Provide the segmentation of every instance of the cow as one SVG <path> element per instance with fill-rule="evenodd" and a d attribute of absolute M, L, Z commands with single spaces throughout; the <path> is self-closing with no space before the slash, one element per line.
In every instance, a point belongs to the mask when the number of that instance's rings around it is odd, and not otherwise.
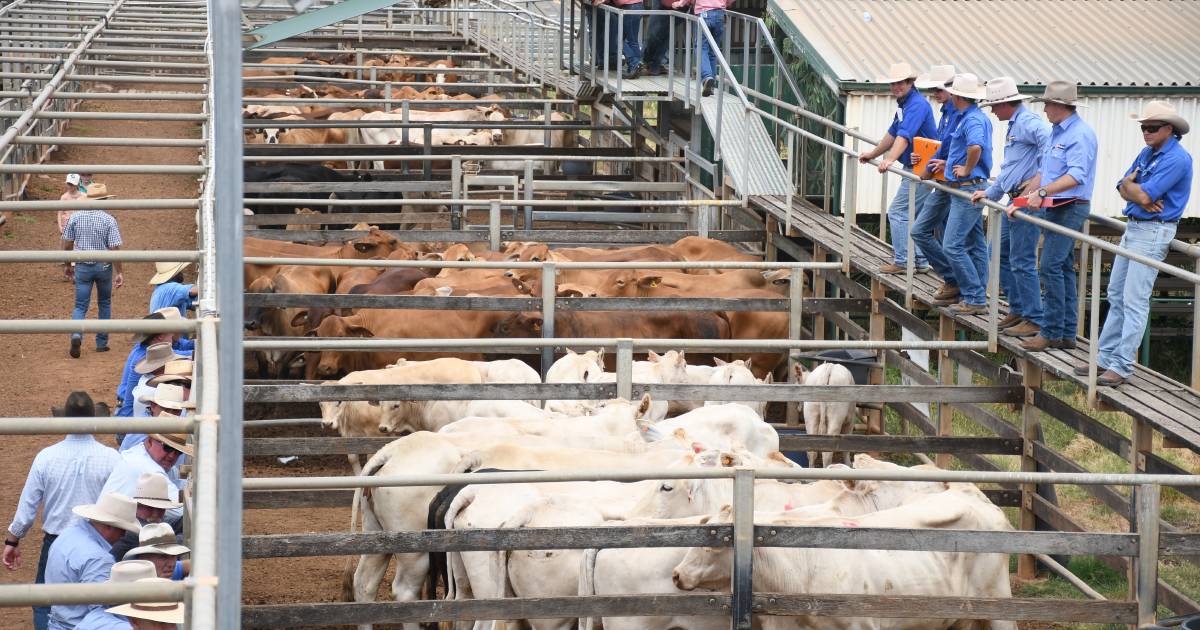
<path fill-rule="evenodd" d="M 323 294 L 333 292 L 336 280 L 332 268 L 325 266 L 282 266 L 276 275 L 259 277 L 249 285 L 247 292 L 269 294 L 289 293 L 306 294 Z M 263 335 L 272 337 L 303 336 L 305 330 L 292 324 L 300 309 L 275 307 L 255 307 L 247 309 L 247 321 Z M 262 352 L 268 375 L 277 378 L 286 378 L 292 361 L 297 353 L 285 350 Z"/>
<path fill-rule="evenodd" d="M 384 258 L 403 246 L 390 234 L 371 228 L 365 236 L 342 243 L 315 246 L 247 237 L 244 238 L 244 255 L 251 257 L 292 258 L 350 258 L 361 259 Z M 258 264 L 244 263 L 244 282 L 246 287 L 262 276 L 272 276 L 279 272 L 281 266 L 270 264 Z"/>
<path fill-rule="evenodd" d="M 349 288 L 347 293 L 355 295 L 363 294 L 372 295 L 394 295 L 412 291 L 417 282 L 429 278 L 428 269 L 416 268 L 393 268 L 384 271 L 371 281 Z"/>
<path fill-rule="evenodd" d="M 603 361 L 604 349 L 577 353 L 568 348 L 565 354 L 551 365 L 546 372 L 545 383 L 581 383 L 590 382 L 604 371 Z M 572 416 L 586 415 L 592 406 L 588 401 L 572 400 L 546 400 L 545 410 Z"/>
<path fill-rule="evenodd" d="M 503 130 L 501 144 L 506 146 L 521 147 L 574 148 L 578 143 L 578 131 L 571 129 L 563 129 L 560 123 L 573 120 L 560 112 L 551 112 L 550 120 L 554 127 L 507 128 Z M 491 169 L 510 171 L 523 171 L 526 162 L 522 160 L 497 160 L 490 163 Z M 558 162 L 546 160 L 534 162 L 543 173 L 550 174 L 557 172 L 556 166 Z M 545 122 L 545 114 L 530 119 L 531 123 Z M 549 129 L 549 141 L 546 136 Z"/>
<path fill-rule="evenodd" d="M 853 416 L 856 405 L 852 402 L 804 402 L 803 411 L 806 433 L 812 435 L 838 435 L 850 433 L 852 428 Z M 851 386 L 855 384 L 853 376 L 845 366 L 832 363 L 823 363 L 809 372 L 800 364 L 795 365 L 796 382 L 809 386 Z M 810 467 L 821 467 L 822 463 L 826 465 L 833 464 L 836 453 L 828 451 L 808 453 Z"/>
<path fill-rule="evenodd" d="M 766 458 L 779 451 L 779 440 L 777 432 L 754 411 L 747 406 L 735 403 L 727 403 L 702 407 L 679 416 L 652 424 L 644 423 L 638 427 L 645 441 L 652 444 L 664 441 L 680 441 L 682 448 L 718 449 L 727 451 L 742 449 L 760 457 Z"/>
<path fill-rule="evenodd" d="M 729 243 L 698 236 L 689 236 L 680 239 L 668 247 L 688 261 L 723 261 L 746 262 L 760 262 L 762 258 L 741 251 Z M 705 275 L 719 272 L 719 270 L 709 270 L 693 269 L 688 271 L 692 273 Z"/>

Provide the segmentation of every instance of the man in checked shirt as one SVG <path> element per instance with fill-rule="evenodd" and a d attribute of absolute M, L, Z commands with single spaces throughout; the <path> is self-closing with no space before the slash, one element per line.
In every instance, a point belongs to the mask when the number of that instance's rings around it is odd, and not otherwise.
<path fill-rule="evenodd" d="M 72 318 L 78 320 L 85 319 L 90 304 L 93 284 L 97 292 L 98 319 L 110 319 L 112 289 L 121 287 L 124 282 L 121 263 L 85 262 L 76 263 L 73 273 L 75 284 L 75 303 Z M 103 210 L 82 210 L 71 214 L 62 235 L 63 249 L 70 251 L 92 251 L 119 250 L 122 243 L 117 221 Z M 72 358 L 79 358 L 83 335 L 75 332 L 71 338 L 69 353 Z M 96 333 L 96 352 L 108 352 L 108 333 Z M 72 274 L 68 265 L 67 274 Z"/>
<path fill-rule="evenodd" d="M 101 445 L 89 434 L 69 434 L 61 441 L 39 452 L 33 462 L 20 497 L 16 513 L 5 538 L 2 563 L 10 570 L 19 569 L 21 558 L 20 543 L 35 522 L 39 506 L 43 508 L 42 527 L 44 532 L 35 583 L 44 583 L 46 564 L 51 543 L 78 518 L 71 512 L 74 507 L 93 503 L 113 470 L 122 459 L 115 449 Z M 94 415 L 93 401 L 87 393 L 78 390 L 67 397 L 63 415 L 70 417 L 90 417 Z M 34 608 L 34 629 L 46 630 L 50 607 Z"/>

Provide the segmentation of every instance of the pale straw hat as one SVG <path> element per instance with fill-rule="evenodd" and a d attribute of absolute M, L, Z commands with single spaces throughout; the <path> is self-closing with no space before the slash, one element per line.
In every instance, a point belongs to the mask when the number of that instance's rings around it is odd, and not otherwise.
<path fill-rule="evenodd" d="M 1000 77 L 987 82 L 985 100 L 979 104 L 982 106 L 990 106 L 1005 103 L 1022 101 L 1032 98 L 1031 96 L 1019 94 L 1015 81 L 1012 77 Z"/>
<path fill-rule="evenodd" d="M 169 481 L 164 474 L 152 472 L 140 474 L 133 499 L 139 504 L 147 505 L 151 507 L 165 509 L 174 509 L 181 508 L 183 504 L 169 498 L 168 485 Z M 143 527 L 143 534 L 147 528 Z"/>
<path fill-rule="evenodd" d="M 1179 135 L 1186 135 L 1190 130 L 1190 125 L 1183 117 L 1179 115 L 1175 107 L 1166 101 L 1156 100 L 1148 102 L 1143 114 L 1130 114 L 1131 118 L 1139 123 L 1150 122 L 1160 122 L 1170 124 Z"/>
<path fill-rule="evenodd" d="M 155 387 L 153 395 L 139 397 L 137 402 L 148 405 L 153 403 L 165 409 L 177 410 L 194 409 L 196 404 L 187 400 L 187 396 L 182 386 L 171 383 L 164 383 Z"/>
<path fill-rule="evenodd" d="M 878 83 L 893 83 L 917 78 L 917 74 L 909 63 L 901 62 L 890 65 L 887 75 L 880 76 L 877 80 Z"/>
<path fill-rule="evenodd" d="M 186 613 L 184 604 L 180 602 L 172 602 L 170 603 L 136 603 L 122 605 L 107 609 L 106 612 L 127 618 L 140 619 L 170 624 L 181 624 L 185 622 Z M 170 580 L 155 577 L 136 580 L 138 584 L 154 583 L 169 584 Z"/>
<path fill-rule="evenodd" d="M 952 85 L 945 89 L 951 94 L 964 98 L 979 100 L 986 96 L 986 89 L 981 83 L 976 75 L 969 73 L 964 73 L 955 76 Z"/>
<path fill-rule="evenodd" d="M 187 444 L 187 434 L 152 434 L 148 436 L 189 456 L 194 456 L 193 448 Z"/>
<path fill-rule="evenodd" d="M 84 519 L 98 522 L 132 532 L 139 532 L 141 527 L 136 518 L 136 503 L 133 499 L 117 493 L 103 493 L 95 504 L 82 505 L 72 508 L 73 513 Z"/>
<path fill-rule="evenodd" d="M 176 535 L 170 524 L 164 523 L 152 523 L 144 526 L 139 534 L 139 546 L 126 552 L 125 558 L 136 557 L 142 555 L 158 554 L 176 556 L 190 553 L 189 548 L 178 543 Z"/>
<path fill-rule="evenodd" d="M 154 578 L 158 577 L 155 565 L 151 562 L 147 560 L 125 560 L 114 563 L 111 568 L 108 583 L 131 583 L 141 579 Z"/>
<path fill-rule="evenodd" d="M 1032 102 L 1046 102 L 1078 107 L 1085 106 L 1078 102 L 1078 89 L 1075 84 L 1067 81 L 1056 80 L 1048 83 L 1042 96 L 1033 98 Z"/>
<path fill-rule="evenodd" d="M 149 285 L 158 285 L 166 282 L 189 266 L 191 262 L 159 262 L 155 264 L 156 273 L 149 281 Z"/>
<path fill-rule="evenodd" d="M 920 75 L 916 78 L 915 85 L 918 89 L 929 89 L 933 88 L 944 89 L 953 79 L 955 75 L 955 69 L 953 65 L 935 65 L 930 67 L 929 71 Z"/>
<path fill-rule="evenodd" d="M 163 383 L 191 383 L 193 379 L 193 361 L 186 359 L 180 359 L 167 362 L 163 368 L 163 374 L 155 377 L 147 381 L 147 385 L 155 387 Z"/>
<path fill-rule="evenodd" d="M 149 374 L 164 366 L 169 362 L 185 358 L 185 357 L 175 354 L 170 343 L 164 342 L 150 345 L 147 349 L 145 357 L 135 365 L 134 370 L 139 374 Z"/>

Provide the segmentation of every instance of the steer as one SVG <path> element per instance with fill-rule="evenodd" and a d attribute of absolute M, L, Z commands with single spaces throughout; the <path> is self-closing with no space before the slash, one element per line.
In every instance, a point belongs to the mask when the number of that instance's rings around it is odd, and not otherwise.
<path fill-rule="evenodd" d="M 803 413 L 806 433 L 812 435 L 838 435 L 851 433 L 854 410 L 856 406 L 854 402 L 804 402 Z M 806 371 L 800 363 L 795 366 L 796 382 L 802 383 L 806 386 L 851 386 L 855 384 L 853 376 L 845 366 L 831 363 L 823 363 L 810 372 Z M 836 453 L 828 451 L 818 452 L 808 452 L 810 467 L 833 464 Z M 840 453 L 848 458 L 849 453 Z"/>

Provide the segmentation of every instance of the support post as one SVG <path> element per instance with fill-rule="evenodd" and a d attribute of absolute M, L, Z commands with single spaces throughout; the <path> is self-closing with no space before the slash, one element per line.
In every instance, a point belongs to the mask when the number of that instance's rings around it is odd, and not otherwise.
<path fill-rule="evenodd" d="M 801 338 L 802 332 L 804 273 L 802 269 L 794 268 L 790 271 L 789 288 L 789 339 L 797 340 Z M 795 401 L 788 401 L 785 406 L 785 424 L 790 427 L 799 427 L 800 418 L 800 404 Z M 795 370 L 796 361 L 793 355 L 793 351 L 789 350 L 787 360 L 787 382 L 795 382 L 796 377 Z M 822 270 L 814 270 L 814 275 L 819 275 Z"/>
<path fill-rule="evenodd" d="M 1190 381 L 1192 389 L 1200 389 L 1200 284 L 1193 286 L 1193 323 L 1192 346 L 1190 373 Z M 1196 259 L 1195 272 L 1200 273 L 1200 259 Z"/>
<path fill-rule="evenodd" d="M 906 232 L 906 242 L 907 252 L 905 273 L 906 277 L 905 298 L 905 308 L 911 311 L 913 307 L 913 283 L 915 272 L 915 246 L 912 236 L 912 231 L 915 220 L 915 209 L 917 188 L 919 184 L 910 181 L 908 188 L 908 228 Z M 881 226 L 886 220 L 886 206 L 881 212 Z M 881 228 L 880 239 L 886 241 L 886 237 Z"/>
<path fill-rule="evenodd" d="M 851 239 L 852 229 L 856 221 L 856 210 L 855 206 L 856 198 L 857 162 L 850 156 L 846 156 L 844 171 L 845 190 L 843 204 L 843 234 L 842 269 L 843 273 L 850 273 L 851 247 Z"/>
<path fill-rule="evenodd" d="M 452 197 L 456 199 L 462 198 L 462 157 L 457 155 L 452 157 L 452 166 L 451 181 Z M 463 229 L 463 206 L 456 204 L 451 207 L 451 230 L 457 231 Z"/>
<path fill-rule="evenodd" d="M 826 297 L 826 282 L 823 271 L 817 270 L 814 274 L 814 280 L 811 292 L 811 296 L 818 299 Z M 824 316 L 817 312 L 814 316 L 814 323 L 812 331 L 814 340 L 823 340 L 825 336 L 826 321 Z M 822 263 L 827 262 L 828 257 L 824 248 L 814 244 L 812 258 L 814 262 Z"/>
<path fill-rule="evenodd" d="M 542 267 L 541 288 L 543 326 L 542 324 L 542 338 L 553 338 L 555 334 L 555 308 L 556 286 L 556 264 L 552 262 L 544 262 Z M 548 346 L 541 349 L 541 375 L 544 382 L 548 370 L 554 360 L 554 348 Z"/>
<path fill-rule="evenodd" d="M 1137 560 L 1136 581 L 1136 598 L 1138 609 L 1138 618 L 1137 627 L 1145 628 L 1156 623 L 1157 603 L 1158 559 L 1160 526 L 1159 521 L 1160 487 L 1152 484 L 1144 484 L 1136 488 L 1137 524 L 1139 547 Z"/>
<path fill-rule="evenodd" d="M 525 160 L 523 198 L 531 201 L 534 197 L 534 185 L 533 164 L 532 160 Z M 524 230 L 528 231 L 533 229 L 533 208 L 530 204 L 523 207 L 523 226 Z"/>
<path fill-rule="evenodd" d="M 752 468 L 739 467 L 735 470 L 734 483 L 734 522 L 732 596 L 732 618 L 731 629 L 736 630 L 752 630 L 753 567 L 752 562 L 753 548 L 754 472 Z"/>
<path fill-rule="evenodd" d="M 872 341 L 883 341 L 886 336 L 886 318 L 880 309 L 880 305 L 886 298 L 886 291 L 882 282 L 877 279 L 871 279 L 871 309 L 869 319 L 869 336 Z M 883 412 L 882 408 L 867 410 L 867 417 L 868 435 L 883 435 Z M 870 370 L 868 378 L 871 385 L 881 385 L 884 381 L 884 368 L 876 367 Z M 884 357 L 884 351 L 878 351 L 877 357 L 881 364 Z M 915 257 L 910 253 L 909 261 Z M 872 457 L 878 457 L 876 453 L 872 453 Z M 851 454 L 847 453 L 848 460 Z M 847 461 L 848 466 L 851 461 Z"/>
<path fill-rule="evenodd" d="M 1082 336 L 1085 330 L 1085 320 L 1084 315 L 1086 302 L 1082 297 L 1086 294 L 1085 290 L 1087 286 L 1088 254 L 1090 247 L 1086 242 L 1080 241 L 1079 245 L 1080 249 L 1079 256 L 1079 268 L 1078 275 L 1076 279 L 1077 285 L 1077 295 L 1081 298 L 1077 300 L 1077 329 L 1074 334 Z M 1085 235 L 1090 235 L 1090 230 L 1091 220 L 1084 222 L 1082 230 Z M 1092 341 L 1093 345 L 1097 339 L 1093 339 Z"/>
<path fill-rule="evenodd" d="M 777 247 L 775 242 L 778 237 L 779 224 L 773 215 L 767 214 L 766 221 L 764 255 L 765 260 L 769 262 L 773 262 L 777 261 L 778 257 Z M 790 204 L 787 211 L 790 213 Z"/>
<path fill-rule="evenodd" d="M 621 338 L 617 340 L 616 361 L 616 375 L 617 397 L 627 400 L 632 400 L 633 347 L 631 338 Z"/>
<path fill-rule="evenodd" d="M 500 251 L 501 247 L 501 240 L 500 236 L 501 208 L 499 200 L 492 200 L 489 204 L 489 248 L 494 252 Z"/>
<path fill-rule="evenodd" d="M 998 323 L 999 317 L 1000 269 L 1000 246 L 1002 235 L 1000 218 L 996 211 L 988 210 L 989 256 L 989 270 L 987 282 L 987 289 L 990 293 L 990 299 L 988 303 L 987 333 L 989 346 L 989 352 L 997 352 L 999 336 Z"/>
<path fill-rule="evenodd" d="M 1087 392 L 1087 403 L 1090 408 L 1096 408 L 1097 402 L 1097 389 L 1098 367 L 1097 362 L 1100 331 L 1099 303 L 1100 295 L 1100 271 L 1102 250 L 1095 248 L 1093 252 L 1093 261 L 1091 273 L 1091 289 L 1089 325 L 1089 358 Z M 1084 294 L 1080 293 L 1079 301 L 1082 305 Z"/>
<path fill-rule="evenodd" d="M 955 385 L 955 379 L 953 365 L 948 349 L 940 349 L 938 353 L 938 368 L 939 384 L 944 385 Z M 938 405 L 938 436 L 950 436 L 953 432 L 953 408 L 951 404 L 943 402 Z M 954 341 L 956 327 L 954 319 L 942 313 L 939 317 L 939 341 Z M 936 458 L 936 465 L 942 468 L 948 468 L 951 460 L 950 453 L 937 453 Z"/>
<path fill-rule="evenodd" d="M 1043 376 L 1042 368 L 1034 362 L 1023 358 L 1021 362 L 1022 385 L 1025 391 L 1025 398 L 1022 410 L 1022 428 L 1023 448 L 1021 458 L 1021 471 L 1026 472 L 1037 472 L 1037 464 L 1034 458 L 1034 443 L 1041 434 L 1040 426 L 1041 422 L 1040 411 L 1033 405 L 1035 392 L 1041 387 Z M 1036 484 L 1021 484 L 1021 503 L 1019 521 L 1019 528 L 1024 531 L 1034 531 L 1036 527 L 1036 519 L 1033 509 L 1033 502 L 1037 492 Z M 1018 579 L 1035 580 L 1037 572 L 1036 556 L 1025 554 L 1018 556 Z"/>

